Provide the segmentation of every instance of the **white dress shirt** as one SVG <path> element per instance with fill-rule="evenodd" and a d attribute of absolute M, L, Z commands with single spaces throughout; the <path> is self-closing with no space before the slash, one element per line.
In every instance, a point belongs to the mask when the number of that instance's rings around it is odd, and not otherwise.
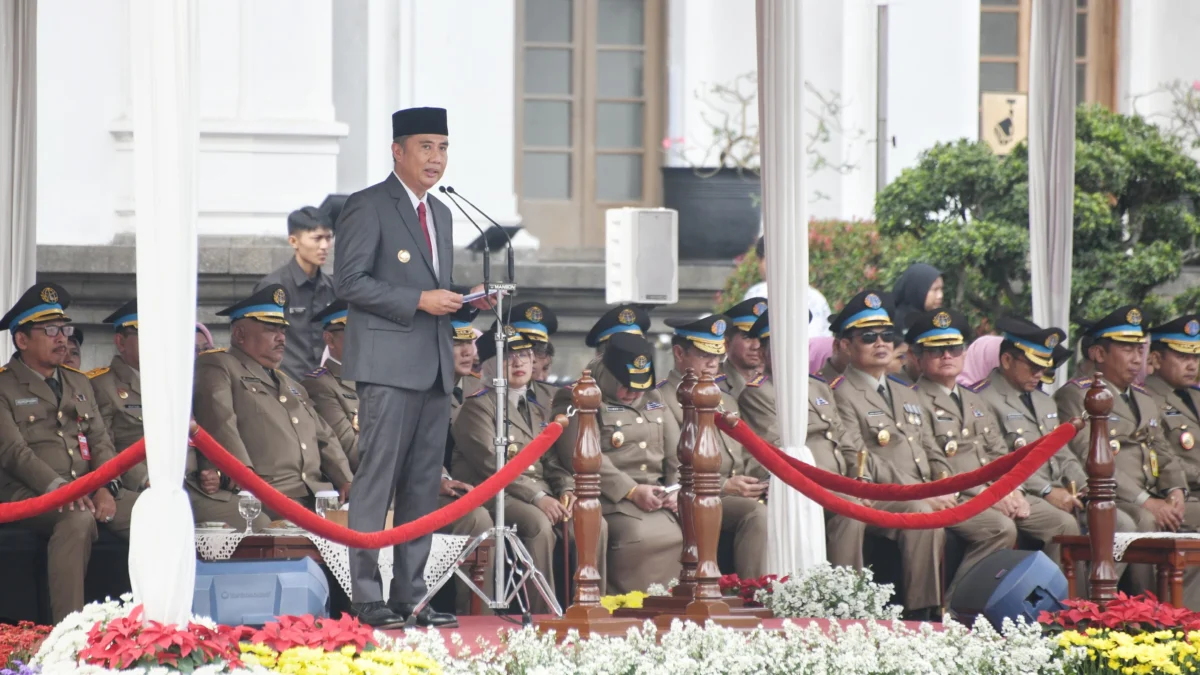
<path fill-rule="evenodd" d="M 440 269 L 437 246 L 437 231 L 433 216 L 433 212 L 427 201 L 428 193 L 419 198 L 415 194 L 404 182 L 400 177 L 393 172 L 404 188 L 411 200 L 414 212 L 418 212 L 418 206 L 424 203 L 426 212 L 426 221 L 429 233 L 431 248 L 431 256 L 432 266 L 436 275 L 440 276 Z"/>

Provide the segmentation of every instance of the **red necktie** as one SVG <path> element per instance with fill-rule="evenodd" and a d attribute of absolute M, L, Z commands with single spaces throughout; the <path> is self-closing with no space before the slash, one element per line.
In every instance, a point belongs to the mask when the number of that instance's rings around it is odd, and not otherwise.
<path fill-rule="evenodd" d="M 426 207 L 424 201 L 418 204 L 417 212 L 419 219 L 427 245 L 432 254 L 432 250 L 431 239 L 426 216 Z"/>

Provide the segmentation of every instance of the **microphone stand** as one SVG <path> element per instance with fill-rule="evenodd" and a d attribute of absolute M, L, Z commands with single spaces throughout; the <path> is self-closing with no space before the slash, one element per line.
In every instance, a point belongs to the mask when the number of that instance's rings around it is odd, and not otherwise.
<path fill-rule="evenodd" d="M 455 575 L 493 610 L 507 609 L 528 582 L 532 582 L 543 599 L 556 616 L 562 616 L 562 610 L 544 573 L 536 567 L 530 554 L 513 527 L 507 527 L 505 517 L 505 491 L 502 487 L 495 497 L 493 519 L 495 525 L 466 544 L 454 562 L 427 591 L 407 619 L 406 628 L 415 627 L 418 614 L 429 604 L 435 594 Z M 511 241 L 509 237 L 508 268 L 508 283 L 495 283 L 490 280 L 490 251 L 482 229 L 454 198 L 455 193 L 452 187 L 444 186 L 439 188 L 484 237 L 484 286 L 487 293 L 496 292 L 494 341 L 497 365 L 496 377 L 492 382 L 496 400 L 493 444 L 496 469 L 500 469 L 507 462 L 508 426 L 507 394 L 508 388 L 506 342 L 503 300 L 505 294 L 515 292 L 515 270 Z M 462 565 L 487 539 L 494 542 L 492 561 L 494 577 L 494 598 L 477 586 L 471 578 L 460 569 Z M 522 603 L 522 624 L 532 625 L 532 617 L 528 607 Z M 512 585 L 506 570 L 510 552 Z"/>

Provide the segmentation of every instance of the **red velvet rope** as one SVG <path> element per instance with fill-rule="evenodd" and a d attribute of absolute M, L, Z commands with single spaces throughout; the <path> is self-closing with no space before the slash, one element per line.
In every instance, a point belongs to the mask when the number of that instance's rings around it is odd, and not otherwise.
<path fill-rule="evenodd" d="M 80 478 L 67 483 L 46 494 L 20 501 L 0 504 L 0 524 L 26 519 L 67 505 L 85 496 L 92 494 L 129 470 L 145 458 L 144 440 L 140 439 L 112 459 Z"/>
<path fill-rule="evenodd" d="M 234 457 L 204 430 L 200 428 L 193 437 L 194 444 L 209 460 L 235 483 L 256 496 L 269 508 L 303 529 L 327 539 L 353 548 L 378 549 L 410 541 L 434 532 L 462 517 L 490 499 L 519 476 L 545 453 L 561 435 L 563 427 L 556 423 L 551 423 L 529 444 L 498 471 L 463 496 L 436 511 L 388 530 L 368 533 L 355 531 L 320 517 L 277 491 L 251 470 Z"/>
<path fill-rule="evenodd" d="M 952 526 L 966 521 L 998 503 L 1031 476 L 1036 469 L 1073 438 L 1076 432 L 1072 424 L 1062 424 L 1042 439 L 1043 443 L 1020 468 L 1007 474 L 975 497 L 963 503 L 942 511 L 921 513 L 893 513 L 863 506 L 849 501 L 833 494 L 792 467 L 760 439 L 749 437 L 752 442 L 743 445 L 768 471 L 824 508 L 838 514 L 885 529 L 937 529 Z"/>
<path fill-rule="evenodd" d="M 1042 446 L 1046 437 L 1039 438 L 1023 447 L 973 471 L 926 483 L 906 484 L 886 484 L 865 482 L 827 471 L 791 456 L 763 440 L 746 424 L 729 425 L 722 415 L 716 415 L 716 422 L 720 429 L 744 446 L 755 445 L 760 451 L 773 453 L 810 479 L 835 492 L 863 499 L 886 501 L 910 501 L 957 493 L 998 479 L 1019 464 L 1023 466 L 1025 458 Z M 1034 473 L 1048 458 L 1033 466 Z"/>

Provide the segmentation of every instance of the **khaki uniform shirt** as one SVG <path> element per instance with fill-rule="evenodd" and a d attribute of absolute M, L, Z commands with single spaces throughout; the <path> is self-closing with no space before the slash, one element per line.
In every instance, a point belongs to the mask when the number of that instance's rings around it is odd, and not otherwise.
<path fill-rule="evenodd" d="M 214 350 L 203 353 L 197 358 L 193 405 L 195 418 L 226 450 L 283 494 L 291 498 L 303 498 L 332 487 L 323 478 L 322 474 L 339 487 L 353 479 L 345 453 L 329 425 L 322 420 L 299 384 L 279 370 L 269 371 L 244 352 L 235 347 L 229 350 Z M 206 459 L 200 459 L 200 469 L 210 468 Z M 277 385 L 270 372 L 279 380 Z"/>
<path fill-rule="evenodd" d="M 1170 490 L 1177 488 L 1187 489 L 1187 480 L 1183 470 L 1168 447 L 1159 422 L 1156 403 L 1145 390 L 1135 385 L 1130 387 L 1129 394 L 1138 409 L 1136 413 L 1115 388 L 1106 381 L 1114 400 L 1108 423 L 1110 442 L 1116 452 L 1117 500 L 1141 506 L 1149 497 L 1165 498 Z M 1073 379 L 1056 392 L 1054 397 L 1058 406 L 1060 418 L 1085 417 L 1084 401 L 1086 393 L 1092 382 L 1090 377 Z M 1087 462 L 1090 435 L 1086 430 L 1077 434 L 1070 443 L 1071 448 L 1081 462 Z"/>
<path fill-rule="evenodd" d="M 0 501 L 16 501 L 42 495 L 95 469 L 116 455 L 91 383 L 84 373 L 62 366 L 56 373 L 62 387 L 62 398 L 59 402 L 43 377 L 15 356 L 0 372 Z"/>
<path fill-rule="evenodd" d="M 665 479 L 668 485 L 678 482 L 678 447 L 683 417 L 683 410 L 676 391 L 684 378 L 677 370 L 671 370 L 667 378 L 658 382 L 655 388 L 670 414 L 664 420 L 665 432 L 665 449 L 667 453 L 668 473 Z M 720 472 L 723 486 L 724 480 L 732 476 L 748 474 L 757 463 L 742 446 L 724 434 L 718 433 L 719 439 L 722 450 Z M 718 413 L 738 413 L 738 402 L 728 393 L 722 392 Z"/>
<path fill-rule="evenodd" d="M 826 359 L 818 374 L 825 383 L 832 383 L 835 379 L 841 375 L 833 366 L 830 360 Z"/>
<path fill-rule="evenodd" d="M 466 399 L 452 428 L 454 443 L 453 474 L 456 479 L 471 485 L 478 485 L 497 471 L 494 448 L 496 392 L 490 389 L 483 389 Z M 556 497 L 573 488 L 571 476 L 560 466 L 556 453 L 549 451 L 506 488 L 506 494 L 527 503 L 535 504 L 537 497 L 547 495 Z M 526 401 L 530 418 L 528 423 L 519 412 L 516 402 L 508 405 L 508 460 L 524 448 L 551 423 L 552 417 L 549 409 L 535 402 Z"/>
<path fill-rule="evenodd" d="M 923 377 L 917 381 L 916 389 L 920 395 L 923 411 L 931 423 L 935 446 L 935 454 L 943 459 L 950 468 L 950 473 L 943 477 L 965 473 L 978 469 L 1008 453 L 996 420 L 985 402 L 977 394 L 962 386 L 957 386 L 954 391 L 961 399 L 961 409 L 942 385 Z M 982 491 L 985 486 L 978 486 L 962 491 L 964 495 L 973 496 Z"/>
<path fill-rule="evenodd" d="M 810 374 L 808 393 L 808 410 L 806 444 L 813 454 L 816 465 L 824 470 L 855 477 L 857 450 L 862 444 L 853 431 L 842 424 L 833 393 L 822 379 Z M 775 385 L 770 376 L 764 375 L 749 382 L 739 401 L 742 419 L 764 440 L 778 448 L 781 443 L 781 434 L 778 427 Z"/>
<path fill-rule="evenodd" d="M 722 392 L 730 395 L 736 400 L 745 388 L 747 379 L 728 359 L 721 366 L 722 372 L 715 379 L 717 384 Z"/>
<path fill-rule="evenodd" d="M 110 366 L 93 370 L 87 373 L 97 397 L 102 415 L 117 450 L 123 450 L 144 437 L 142 403 L 140 389 L 140 374 L 127 364 L 119 354 L 113 356 Z M 143 491 L 148 481 L 148 471 L 144 460 L 122 476 L 122 482 L 125 488 L 134 491 Z"/>
<path fill-rule="evenodd" d="M 358 440 L 359 425 L 358 414 L 359 401 L 354 381 L 342 379 L 342 365 L 329 358 L 324 366 L 308 373 L 301 382 L 318 414 L 329 426 L 337 437 L 341 446 L 345 453 L 351 471 L 355 471 L 359 463 Z"/>
<path fill-rule="evenodd" d="M 452 394 L 451 399 L 451 426 L 454 423 L 461 408 L 466 399 L 477 394 L 486 389 L 480 378 L 472 375 L 461 377 L 456 387 L 461 391 L 462 399 L 460 401 L 456 394 Z"/>
<path fill-rule="evenodd" d="M 1158 406 L 1161 427 L 1168 445 L 1187 477 L 1189 490 L 1200 490 L 1200 448 L 1196 448 L 1197 436 L 1200 431 L 1200 419 L 1193 410 L 1200 410 L 1200 388 L 1190 386 L 1179 392 L 1173 390 L 1167 382 L 1157 375 L 1151 375 L 1146 378 L 1145 388 Z M 1188 398 L 1186 402 L 1180 393 Z M 1187 402 L 1193 403 L 1190 408 Z"/>
<path fill-rule="evenodd" d="M 1032 412 L 1021 399 L 1020 392 L 1007 381 L 999 370 L 995 369 L 984 381 L 973 388 L 990 408 L 1000 427 L 1008 450 L 1013 451 L 1051 432 L 1060 422 L 1057 406 L 1049 395 L 1039 390 L 1032 391 L 1030 395 L 1034 408 Z M 1069 447 L 1064 447 L 1034 473 L 1022 486 L 1029 495 L 1044 496 L 1054 487 L 1069 489 L 1072 481 L 1080 491 L 1087 486 L 1087 474 L 1079 460 Z"/>
<path fill-rule="evenodd" d="M 884 380 L 891 397 L 891 405 L 878 393 L 875 379 L 850 365 L 844 374 L 834 379 L 829 385 L 837 401 L 838 414 L 846 426 L 856 429 L 869 454 L 876 461 L 870 462 L 871 472 L 865 478 L 878 483 L 910 484 L 935 480 L 942 475 L 949 475 L 954 470 L 946 463 L 944 453 L 933 438 L 931 417 L 923 411 L 920 398 L 916 391 L 890 376 Z"/>

